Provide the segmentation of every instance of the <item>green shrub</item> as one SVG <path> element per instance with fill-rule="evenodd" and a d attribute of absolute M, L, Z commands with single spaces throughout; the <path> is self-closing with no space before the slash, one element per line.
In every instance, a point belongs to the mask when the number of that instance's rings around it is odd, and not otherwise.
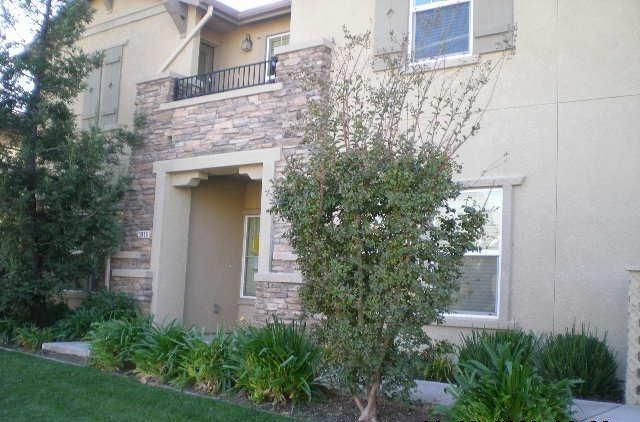
<path fill-rule="evenodd" d="M 5 345 L 12 345 L 15 341 L 16 331 L 18 327 L 18 323 L 11 319 L 0 319 L 0 344 Z"/>
<path fill-rule="evenodd" d="M 139 318 L 120 320 L 118 319 L 95 323 L 92 327 L 87 336 L 90 343 L 91 353 L 89 361 L 90 365 L 104 371 L 125 370 L 133 369 L 134 365 L 132 359 L 134 345 L 151 323 L 150 318 Z"/>
<path fill-rule="evenodd" d="M 491 358 L 486 346 L 491 350 L 497 350 L 498 345 L 507 345 L 509 350 L 514 356 L 518 354 L 522 360 L 529 361 L 534 361 L 538 347 L 538 339 L 536 335 L 530 332 L 526 332 L 519 330 L 499 330 L 495 331 L 481 330 L 477 330 L 468 335 L 462 335 L 461 339 L 461 343 L 458 349 L 458 363 L 464 363 L 474 361 L 480 362 L 487 367 L 491 362 Z"/>
<path fill-rule="evenodd" d="M 192 385 L 196 390 L 208 393 L 216 393 L 229 389 L 232 385 L 232 372 L 229 366 L 229 361 L 231 342 L 231 336 L 220 329 L 209 343 L 196 336 L 190 336 L 186 339 L 187 351 L 179 358 L 179 374 L 177 382 L 180 386 Z"/>
<path fill-rule="evenodd" d="M 319 368 L 320 350 L 307 336 L 305 324 L 300 322 L 286 324 L 275 318 L 264 327 L 247 327 L 236 330 L 232 355 L 233 363 L 232 368 L 235 373 L 236 388 L 244 389 L 252 400 L 258 402 L 267 401 L 278 402 L 310 400 Z"/>
<path fill-rule="evenodd" d="M 162 382 L 176 380 L 179 376 L 179 362 L 189 349 L 189 340 L 195 337 L 201 337 L 201 333 L 195 329 L 187 330 L 175 320 L 170 323 L 161 325 L 152 324 L 145 329 L 134 345 L 132 359 L 138 374 L 146 378 L 155 378 Z"/>
<path fill-rule="evenodd" d="M 606 344 L 606 334 L 601 340 L 596 333 L 583 326 L 580 332 L 577 332 L 575 327 L 562 334 L 550 335 L 544 339 L 540 352 L 538 362 L 539 370 L 544 379 L 551 381 L 566 379 L 579 379 L 583 381 L 573 387 L 573 392 L 576 397 L 588 399 L 616 401 L 622 401 L 622 393 L 621 382 L 616 378 L 617 366 L 615 357 Z"/>
<path fill-rule="evenodd" d="M 453 379 L 456 365 L 453 359 L 455 350 L 453 345 L 447 341 L 438 341 L 421 353 L 421 365 L 419 376 L 427 380 L 443 382 L 447 382 Z"/>
<path fill-rule="evenodd" d="M 52 341 L 55 337 L 54 332 L 51 328 L 40 328 L 33 325 L 29 325 L 27 326 L 19 327 L 16 331 L 16 341 L 19 346 L 30 351 L 35 351 L 40 350 L 43 343 Z"/>
<path fill-rule="evenodd" d="M 64 340 L 75 340 L 84 338 L 91 328 L 92 323 L 105 321 L 115 319 L 128 319 L 135 318 L 138 314 L 138 308 L 136 300 L 125 293 L 106 290 L 101 290 L 90 294 L 80 307 L 70 313 L 55 325 L 55 330 L 58 338 Z"/>
<path fill-rule="evenodd" d="M 447 410 L 450 421 L 570 421 L 570 407 L 572 402 L 571 389 L 574 381 L 566 380 L 547 382 L 538 374 L 526 348 L 512 348 L 508 343 L 492 342 L 489 338 L 480 342 L 489 361 L 486 365 L 480 361 L 471 360 L 460 363 L 456 374 L 455 383 L 448 388 L 456 401 L 452 408 Z"/>

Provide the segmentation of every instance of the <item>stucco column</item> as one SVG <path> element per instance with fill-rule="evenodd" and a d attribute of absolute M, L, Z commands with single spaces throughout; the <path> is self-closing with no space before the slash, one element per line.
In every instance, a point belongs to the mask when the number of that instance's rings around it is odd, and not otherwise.
<path fill-rule="evenodd" d="M 629 278 L 629 291 L 628 334 L 627 367 L 625 385 L 625 400 L 626 404 L 635 405 L 640 405 L 640 266 L 627 267 Z"/>

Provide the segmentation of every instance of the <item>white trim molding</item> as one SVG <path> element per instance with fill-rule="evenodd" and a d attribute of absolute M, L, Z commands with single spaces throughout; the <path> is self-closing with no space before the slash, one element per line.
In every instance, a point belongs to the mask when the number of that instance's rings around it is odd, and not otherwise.
<path fill-rule="evenodd" d="M 215 154 L 155 162 L 153 168 L 156 178 L 151 257 L 152 291 L 151 312 L 159 322 L 165 319 L 182 319 L 184 312 L 184 299 L 186 288 L 187 266 L 189 243 L 189 222 L 191 207 L 191 192 L 193 187 L 197 186 L 197 181 L 205 177 L 205 173 L 217 174 L 216 168 L 231 172 L 250 169 L 253 177 L 261 176 L 260 239 L 260 246 L 258 258 L 258 272 L 255 277 L 256 281 L 301 282 L 300 274 L 293 273 L 270 273 L 272 249 L 272 217 L 269 212 L 271 200 L 270 193 L 276 170 L 276 163 L 282 159 L 281 147 L 236 152 Z M 258 166 L 262 170 L 258 176 Z"/>

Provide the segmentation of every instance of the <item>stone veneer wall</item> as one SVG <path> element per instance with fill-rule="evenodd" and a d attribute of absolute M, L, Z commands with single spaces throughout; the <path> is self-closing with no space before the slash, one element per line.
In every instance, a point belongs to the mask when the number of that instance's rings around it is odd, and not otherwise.
<path fill-rule="evenodd" d="M 627 364 L 625 386 L 625 404 L 640 405 L 640 267 L 628 268 L 629 278 L 628 342 L 627 359 Z"/>
<path fill-rule="evenodd" d="M 137 230 L 152 230 L 155 187 L 155 176 L 152 171 L 153 163 L 157 161 L 213 154 L 279 147 L 283 148 L 283 156 L 299 152 L 302 134 L 295 124 L 310 98 L 319 93 L 304 89 L 294 76 L 304 67 L 314 72 L 328 72 L 332 50 L 326 46 L 316 46 L 279 55 L 277 81 L 284 86 L 281 90 L 208 102 L 166 110 L 159 109 L 160 104 L 171 101 L 175 78 L 162 78 L 137 84 L 136 112 L 146 117 L 143 142 L 134 148 L 130 159 L 129 172 L 133 180 L 125 200 L 122 250 L 127 259 L 114 260 L 112 265 L 111 288 L 133 294 L 141 302 L 144 309 L 148 309 L 152 294 L 150 271 L 151 239 L 138 239 Z M 273 313 L 286 320 L 300 317 L 302 313 L 297 293 L 300 284 L 258 281 L 255 320 L 260 323 Z M 271 272 L 295 272 L 295 258 L 282 235 L 286 227 L 281 221 L 274 221 L 272 236 L 273 252 L 271 266 Z M 284 160 L 277 163 L 276 178 L 280 175 Z"/>

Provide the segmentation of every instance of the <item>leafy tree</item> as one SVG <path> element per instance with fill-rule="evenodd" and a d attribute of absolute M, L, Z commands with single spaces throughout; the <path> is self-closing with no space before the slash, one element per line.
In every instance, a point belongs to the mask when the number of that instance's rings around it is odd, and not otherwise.
<path fill-rule="evenodd" d="M 71 105 L 83 88 L 83 80 L 101 61 L 100 54 L 86 55 L 75 45 L 83 30 L 92 18 L 92 10 L 88 1 L 21 0 L 2 6 L 2 32 L 16 31 L 16 17 L 27 19 L 36 30 L 31 43 L 2 39 L 0 49 L 0 313 L 13 318 L 45 323 L 48 305 L 58 290 L 98 273 L 105 257 L 117 244 L 119 232 L 118 205 L 126 186 L 126 179 L 117 174 L 117 162 L 125 144 L 136 139 L 135 133 L 121 129 L 103 133 L 96 128 L 86 131 L 79 131 Z"/>
<path fill-rule="evenodd" d="M 306 312 L 315 319 L 318 338 L 325 348 L 327 363 L 337 383 L 350 391 L 361 413 L 360 421 L 375 421 L 377 416 L 377 397 L 383 385 L 387 393 L 406 393 L 411 386 L 416 347 L 430 342 L 423 327 L 441 321 L 456 293 L 461 259 L 466 252 L 476 249 L 476 241 L 482 234 L 487 212 L 469 203 L 456 210 L 451 204 L 460 193 L 460 185 L 453 180 L 460 168 L 455 159 L 459 147 L 477 131 L 480 117 L 473 105 L 498 63 L 484 62 L 457 72 L 449 72 L 438 65 L 409 70 L 402 58 L 386 57 L 385 62 L 388 71 L 370 77 L 369 34 L 357 36 L 346 32 L 345 47 L 335 49 L 330 77 L 303 71 L 302 82 L 318 89 L 318 95 L 303 118 L 305 154 L 291 155 L 281 177 L 274 185 L 272 212 L 290 224 L 287 237 L 298 258 L 298 264 L 306 282 L 299 292 Z"/>

